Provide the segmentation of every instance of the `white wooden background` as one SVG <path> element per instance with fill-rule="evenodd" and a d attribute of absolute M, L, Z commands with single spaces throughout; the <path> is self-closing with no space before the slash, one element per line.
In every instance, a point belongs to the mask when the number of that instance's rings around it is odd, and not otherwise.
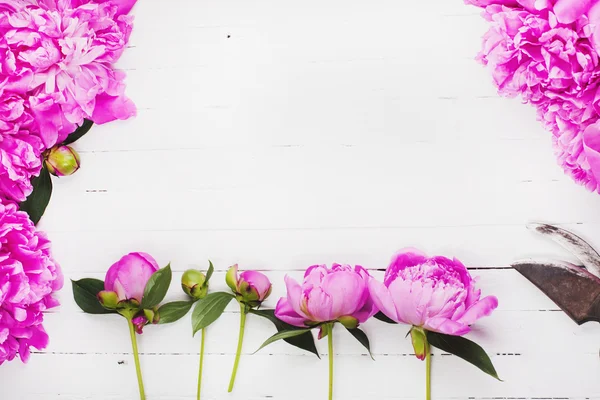
<path fill-rule="evenodd" d="M 416 246 L 430 253 L 459 257 L 478 275 L 485 293 L 498 295 L 501 304 L 492 317 L 482 320 L 469 337 L 486 347 L 504 382 L 496 382 L 463 361 L 436 351 L 433 360 L 433 395 L 435 399 L 600 399 L 600 325 L 577 326 L 507 264 L 522 257 L 569 258 L 564 252 L 524 229 L 527 221 L 538 220 L 561 224 L 600 244 L 600 198 L 573 184 L 555 163 L 549 135 L 541 129 L 531 108 L 497 96 L 488 73 L 474 61 L 486 26 L 477 9 L 463 5 L 462 1 L 342 0 L 141 0 L 135 9 L 136 24 L 130 47 L 119 66 L 128 71 L 128 92 L 140 108 L 137 119 L 96 128 L 77 144 L 84 168 L 73 177 L 56 180 L 55 193 L 41 227 L 49 233 L 67 278 L 102 277 L 109 266 L 128 251 L 148 251 L 163 265 L 170 261 L 176 273 L 168 299 L 182 298 L 178 283 L 182 271 L 191 267 L 205 268 L 209 257 L 217 267 L 212 290 L 225 289 L 223 271 L 236 261 L 243 268 L 264 270 L 276 285 L 267 306 L 272 306 L 284 291 L 283 277 L 287 272 L 299 278 L 304 268 L 315 263 L 359 263 L 370 269 L 385 268 L 391 255 L 402 246 Z M 8 400 L 129 400 L 138 397 L 126 323 L 120 316 L 86 316 L 75 307 L 68 282 L 60 295 L 63 305 L 45 317 L 51 347 L 34 355 L 27 366 L 14 362 L 0 367 L 0 398 Z M 281 343 L 250 355 L 273 330 L 269 322 L 249 316 L 247 337 L 234 394 L 226 394 L 237 338 L 238 313 L 233 305 L 208 332 L 203 399 L 278 400 L 325 399 L 328 363 Z M 371 339 L 376 362 L 343 329 L 336 332 L 335 397 L 346 400 L 424 399 L 424 364 L 414 357 L 404 328 L 371 321 L 363 325 Z M 200 338 L 192 339 L 189 315 L 174 326 L 148 326 L 139 341 L 148 400 L 194 400 Z"/>

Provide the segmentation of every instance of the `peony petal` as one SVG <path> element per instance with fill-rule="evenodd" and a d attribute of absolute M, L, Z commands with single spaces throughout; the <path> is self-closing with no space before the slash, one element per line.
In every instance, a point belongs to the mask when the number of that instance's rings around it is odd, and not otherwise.
<path fill-rule="evenodd" d="M 331 319 L 336 319 L 342 316 L 351 315 L 363 306 L 365 297 L 364 293 L 367 289 L 365 283 L 360 275 L 352 271 L 337 271 L 329 274 L 325 276 L 321 285 L 322 290 L 329 295 L 331 302 Z"/>
<path fill-rule="evenodd" d="M 388 288 L 382 283 L 373 278 L 371 278 L 368 283 L 368 286 L 372 301 L 377 308 L 378 309 L 389 318 L 397 322 L 403 322 L 398 317 L 394 303 L 391 295 Z"/>
<path fill-rule="evenodd" d="M 301 327 L 307 327 L 304 323 L 307 319 L 307 318 L 297 313 L 290 304 L 287 298 L 283 297 L 278 300 L 275 310 L 275 316 L 282 321 L 294 326 Z"/>
<path fill-rule="evenodd" d="M 412 325 L 419 322 L 415 316 L 414 311 L 408 304 L 413 304 L 411 297 L 412 281 L 405 281 L 401 279 L 397 279 L 391 283 L 388 288 L 394 304 L 399 321 L 405 323 Z"/>
<path fill-rule="evenodd" d="M 426 321 L 424 328 L 431 331 L 442 333 L 455 336 L 460 336 L 464 335 L 470 331 L 469 326 L 460 323 L 446 318 L 439 317 L 435 317 Z"/>
<path fill-rule="evenodd" d="M 286 284 L 287 294 L 287 299 L 289 304 L 298 315 L 303 316 L 306 320 L 309 317 L 303 312 L 301 307 L 302 303 L 302 288 L 293 278 L 288 275 L 286 275 L 284 279 Z"/>
<path fill-rule="evenodd" d="M 488 296 L 470 306 L 465 312 L 457 321 L 466 325 L 470 325 L 474 323 L 479 319 L 485 316 L 489 316 L 498 306 L 498 299 L 494 296 Z"/>
<path fill-rule="evenodd" d="M 96 97 L 95 106 L 91 120 L 98 124 L 102 124 L 118 120 L 125 120 L 135 116 L 137 112 L 134 103 L 129 99 L 123 96 L 115 97 L 103 94 Z"/>
<path fill-rule="evenodd" d="M 332 296 L 325 292 L 320 287 L 316 287 L 311 290 L 306 299 L 306 314 L 311 321 L 320 322 L 332 321 L 338 318 L 340 316 L 335 316 L 332 311 L 333 301 Z"/>
<path fill-rule="evenodd" d="M 596 0 L 558 0 L 554 6 L 554 12 L 559 22 L 565 24 L 570 24 L 574 22 L 589 10 L 592 4 Z"/>

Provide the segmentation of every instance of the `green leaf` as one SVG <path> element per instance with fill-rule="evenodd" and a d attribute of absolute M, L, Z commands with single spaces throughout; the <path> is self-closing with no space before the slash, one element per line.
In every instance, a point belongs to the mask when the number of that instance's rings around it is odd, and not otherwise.
<path fill-rule="evenodd" d="M 372 353 L 371 353 L 369 340 L 365 332 L 363 331 L 359 328 L 350 329 L 346 328 L 368 351 L 370 358 L 374 360 Z"/>
<path fill-rule="evenodd" d="M 209 267 L 206 274 L 206 282 L 208 282 L 213 274 L 214 270 L 214 267 L 211 261 L 209 259 Z"/>
<path fill-rule="evenodd" d="M 39 177 L 33 177 L 31 181 L 33 188 L 33 190 L 26 200 L 20 204 L 20 210 L 27 213 L 34 224 L 37 225 L 44 213 L 49 203 L 52 192 L 52 180 L 49 172 L 45 165 L 41 169 Z"/>
<path fill-rule="evenodd" d="M 177 301 L 163 304 L 158 310 L 159 320 L 159 324 L 165 324 L 175 322 L 185 316 L 189 311 L 194 303 L 194 301 Z"/>
<path fill-rule="evenodd" d="M 320 359 L 320 356 L 316 347 L 313 335 L 309 332 L 306 332 L 301 335 L 282 339 L 289 344 L 314 354 Z M 298 330 L 303 329 L 288 324 L 278 319 L 274 314 L 274 310 L 256 310 L 252 309 L 248 312 L 267 319 L 274 324 L 278 332 L 297 329 Z"/>
<path fill-rule="evenodd" d="M 383 322 L 391 324 L 397 324 L 397 323 L 388 317 L 382 312 L 381 311 L 374 315 L 374 319 L 375 318 Z"/>
<path fill-rule="evenodd" d="M 216 292 L 207 295 L 204 299 L 199 300 L 196 305 L 192 314 L 192 321 L 193 335 L 199 331 L 207 327 L 220 317 L 229 303 L 234 297 L 232 294 L 223 292 Z"/>
<path fill-rule="evenodd" d="M 498 376 L 496 371 L 488 355 L 482 347 L 466 338 L 459 336 L 455 336 L 438 333 L 436 332 L 426 331 L 427 341 L 433 346 L 461 358 L 475 366 L 484 372 L 497 379 L 501 380 Z"/>
<path fill-rule="evenodd" d="M 144 294 L 142 299 L 141 306 L 144 309 L 151 309 L 157 306 L 165 297 L 171 283 L 172 275 L 170 264 L 167 265 L 167 266 L 159 270 L 152 275 L 145 286 Z"/>
<path fill-rule="evenodd" d="M 97 297 L 97 294 L 104 289 L 104 282 L 97 279 L 86 278 L 76 281 L 72 281 L 73 296 L 76 303 L 84 312 L 92 314 L 104 314 L 115 313 L 115 311 L 106 309 L 103 307 Z"/>
<path fill-rule="evenodd" d="M 268 339 L 261 345 L 259 349 L 254 352 L 255 353 L 259 351 L 263 348 L 272 343 L 282 339 L 286 339 L 296 337 L 302 335 L 306 333 L 310 333 L 311 328 L 302 329 L 284 330 L 279 332 L 275 334 Z"/>
<path fill-rule="evenodd" d="M 93 126 L 93 122 L 91 120 L 85 119 L 84 120 L 82 124 L 82 125 L 77 128 L 74 132 L 70 134 L 64 142 L 62 142 L 62 145 L 68 145 L 76 141 L 86 134 L 91 128 Z"/>

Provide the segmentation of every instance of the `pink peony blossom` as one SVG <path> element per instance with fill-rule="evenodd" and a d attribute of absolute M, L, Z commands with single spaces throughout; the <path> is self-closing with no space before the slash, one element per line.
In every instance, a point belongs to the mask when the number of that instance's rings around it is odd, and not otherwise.
<path fill-rule="evenodd" d="M 480 61 L 489 67 L 500 94 L 510 97 L 521 96 L 524 101 L 537 107 L 539 118 L 553 135 L 553 142 L 559 163 L 574 180 L 593 191 L 600 191 L 598 171 L 593 170 L 588 159 L 590 151 L 584 151 L 583 134 L 586 128 L 599 120 L 600 100 L 598 96 L 600 85 L 600 65 L 598 53 L 600 37 L 600 1 L 594 0 L 521 0 L 517 2 L 498 1 L 467 1 L 484 8 L 484 16 L 493 25 L 484 37 L 483 49 L 479 56 Z M 599 134 L 594 130 L 589 135 Z"/>
<path fill-rule="evenodd" d="M 275 314 L 280 320 L 295 326 L 306 327 L 313 323 L 340 321 L 345 325 L 349 323 L 349 318 L 354 321 L 353 325 L 363 323 L 376 313 L 377 309 L 369 294 L 367 283 L 370 278 L 369 273 L 361 266 L 352 267 L 348 265 L 334 264 L 330 270 L 324 265 L 314 265 L 306 270 L 303 285 L 298 284 L 293 278 L 286 276 L 287 296 L 280 298 L 276 307 Z"/>
<path fill-rule="evenodd" d="M 383 284 L 373 278 L 369 282 L 369 290 L 375 304 L 385 315 L 396 322 L 408 324 L 431 331 L 460 336 L 470 332 L 470 325 L 480 318 L 491 314 L 498 304 L 496 297 L 492 296 L 481 298 L 481 291 L 475 288 L 475 283 L 466 268 L 460 261 L 439 256 L 428 258 L 421 252 L 415 249 L 405 249 L 395 255 L 386 271 Z"/>
<path fill-rule="evenodd" d="M 57 0 L 6 0 L 4 6 L 0 8 L 0 73 L 0 88 L 6 93 L 16 93 L 25 96 L 28 100 L 31 111 L 39 124 L 39 132 L 44 144 L 48 148 L 61 141 L 87 118 L 99 124 L 118 119 L 125 119 L 135 115 L 135 106 L 125 95 L 124 72 L 114 70 L 112 66 L 119 58 L 127 45 L 132 27 L 132 17 L 122 13 L 130 9 L 134 1 L 104 1 L 100 2 Z"/>
<path fill-rule="evenodd" d="M 42 324 L 44 311 L 58 305 L 58 301 L 53 298 L 53 293 L 62 288 L 63 278 L 58 264 L 53 260 L 50 250 L 50 243 L 44 234 L 36 230 L 26 213 L 18 211 L 15 203 L 3 202 L 0 205 L 0 363 L 13 360 L 18 354 L 24 363 L 28 360 L 31 348 L 44 349 L 48 343 L 48 337 Z"/>

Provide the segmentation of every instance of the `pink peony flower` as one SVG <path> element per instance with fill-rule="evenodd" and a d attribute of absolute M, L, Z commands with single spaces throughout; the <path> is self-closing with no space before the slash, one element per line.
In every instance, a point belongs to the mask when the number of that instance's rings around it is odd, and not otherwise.
<path fill-rule="evenodd" d="M 108 292 L 112 292 L 116 293 L 118 301 L 136 300 L 138 304 L 141 303 L 146 284 L 152 275 L 159 270 L 159 266 L 153 257 L 147 253 L 135 252 L 124 256 L 118 261 L 111 266 L 107 272 L 105 280 L 105 290 L 101 294 Z"/>
<path fill-rule="evenodd" d="M 588 159 L 589 152 L 584 151 L 583 134 L 587 127 L 599 120 L 600 100 L 598 96 L 600 85 L 600 65 L 598 53 L 600 37 L 600 0 L 521 0 L 517 2 L 499 1 L 469 1 L 469 3 L 485 7 L 484 15 L 493 25 L 484 38 L 484 46 L 478 58 L 490 68 L 500 94 L 510 97 L 520 96 L 537 108 L 539 118 L 553 135 L 553 142 L 559 163 L 574 180 L 593 191 L 599 191 L 597 172 L 592 169 Z M 589 135 L 598 134 L 594 129 Z"/>
<path fill-rule="evenodd" d="M 18 355 L 24 363 L 29 359 L 31 346 L 40 350 L 48 345 L 48 337 L 43 326 L 43 311 L 58 305 L 58 301 L 53 298 L 53 293 L 61 289 L 63 284 L 63 278 L 58 264 L 53 260 L 50 250 L 50 243 L 44 234 L 36 230 L 26 213 L 18 211 L 15 203 L 3 202 L 0 205 L 0 364 L 12 360 Z"/>
<path fill-rule="evenodd" d="M 118 60 L 126 46 L 132 29 L 132 17 L 122 13 L 130 9 L 134 1 L 106 1 L 100 2 L 57 0 L 31 0 L 21 1 L 11 0 L 0 9 L 0 59 L 5 60 L 0 63 L 0 86 L 6 92 L 22 94 L 28 98 L 32 112 L 39 123 L 39 133 L 47 149 L 61 141 L 87 118 L 99 124 L 118 119 L 125 119 L 135 115 L 135 108 L 132 102 L 124 96 L 124 73 L 113 69 L 112 64 Z"/>
<path fill-rule="evenodd" d="M 300 327 L 307 327 L 313 323 L 339 321 L 346 325 L 357 325 L 363 323 L 376 313 L 377 309 L 371 298 L 367 285 L 370 278 L 369 273 L 361 266 L 352 267 L 348 265 L 334 264 L 330 270 L 324 265 L 314 265 L 307 269 L 304 276 L 304 281 L 301 286 L 292 278 L 286 275 L 287 297 L 281 297 L 276 306 L 275 315 L 281 320 L 289 324 Z"/>
<path fill-rule="evenodd" d="M 491 314 L 498 304 L 496 297 L 490 296 L 481 299 L 481 291 L 475 288 L 475 283 L 465 266 L 459 260 L 440 257 L 428 258 L 417 249 L 405 249 L 395 255 L 386 271 L 383 284 L 373 278 L 369 282 L 369 290 L 375 304 L 386 316 L 396 322 L 408 324 L 431 331 L 460 336 L 470 332 L 470 325 L 482 317 Z"/>

